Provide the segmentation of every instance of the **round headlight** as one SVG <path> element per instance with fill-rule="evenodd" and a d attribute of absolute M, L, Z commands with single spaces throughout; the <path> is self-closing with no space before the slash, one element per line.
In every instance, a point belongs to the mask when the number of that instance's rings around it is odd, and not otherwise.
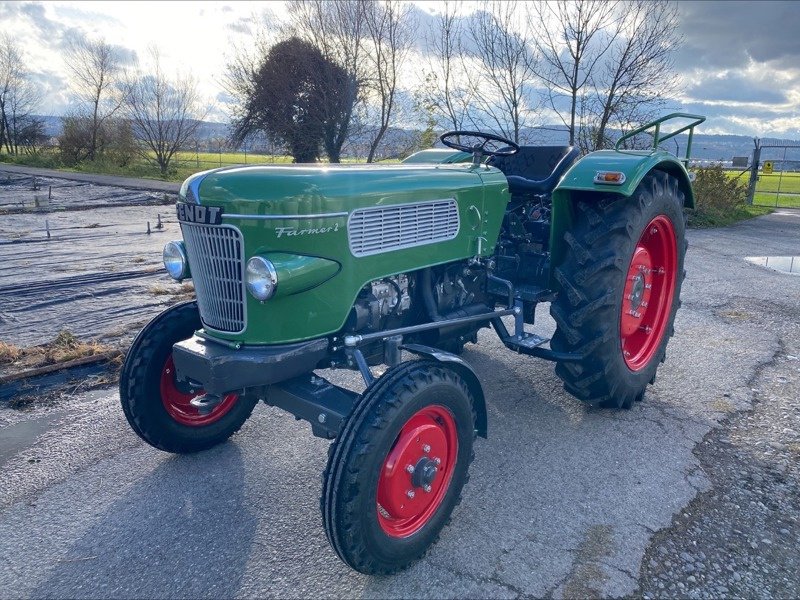
<path fill-rule="evenodd" d="M 253 297 L 262 302 L 270 298 L 274 295 L 277 284 L 277 273 L 273 264 L 268 260 L 259 256 L 255 256 L 248 261 L 246 271 L 246 285 L 249 292 Z"/>
<path fill-rule="evenodd" d="M 182 241 L 171 241 L 165 245 L 163 252 L 163 261 L 169 276 L 178 281 L 180 281 L 189 277 L 189 265 L 184 244 Z"/>

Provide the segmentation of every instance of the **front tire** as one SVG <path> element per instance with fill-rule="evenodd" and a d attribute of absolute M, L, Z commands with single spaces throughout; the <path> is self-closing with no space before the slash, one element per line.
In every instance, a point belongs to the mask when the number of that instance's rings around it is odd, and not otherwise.
<path fill-rule="evenodd" d="M 147 443 L 159 449 L 174 453 L 189 453 L 208 449 L 226 440 L 238 430 L 252 413 L 257 399 L 230 393 L 206 415 L 190 404 L 191 399 L 202 394 L 203 389 L 194 389 L 177 381 L 172 356 L 172 345 L 188 338 L 202 326 L 196 301 L 190 301 L 169 308 L 150 321 L 138 335 L 127 354 L 120 376 L 120 398 L 123 411 L 132 429 Z"/>
<path fill-rule="evenodd" d="M 436 540 L 460 498 L 461 491 L 468 478 L 468 469 L 473 457 L 475 422 L 472 393 L 458 373 L 434 361 L 413 361 L 390 369 L 363 394 L 331 448 L 324 478 L 321 506 L 326 533 L 332 547 L 345 563 L 364 574 L 389 574 L 402 570 L 421 557 Z"/>
<path fill-rule="evenodd" d="M 641 400 L 648 384 L 654 381 L 658 365 L 665 360 L 667 343 L 674 332 L 673 323 L 680 301 L 681 285 L 685 275 L 684 260 L 687 244 L 682 210 L 684 197 L 675 178 L 663 172 L 653 171 L 644 178 L 631 197 L 608 195 L 596 202 L 577 200 L 574 230 L 564 235 L 571 252 L 553 272 L 562 289 L 551 307 L 551 314 L 558 325 L 550 345 L 554 350 L 583 354 L 581 362 L 561 362 L 556 367 L 556 374 L 563 380 L 565 389 L 578 398 L 592 405 L 613 408 L 630 408 L 635 400 Z"/>

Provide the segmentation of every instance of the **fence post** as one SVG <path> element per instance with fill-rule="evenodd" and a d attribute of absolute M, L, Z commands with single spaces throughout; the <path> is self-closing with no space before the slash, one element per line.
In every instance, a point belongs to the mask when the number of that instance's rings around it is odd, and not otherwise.
<path fill-rule="evenodd" d="M 195 144 L 196 156 L 196 166 L 199 170 L 199 144 L 196 140 Z"/>
<path fill-rule="evenodd" d="M 218 152 L 219 164 L 220 168 L 222 166 L 221 149 L 221 142 L 218 142 Z"/>
<path fill-rule="evenodd" d="M 755 146 L 753 152 L 751 164 L 750 177 L 748 185 L 747 198 L 747 203 L 753 206 L 755 190 L 758 178 L 758 171 L 760 163 L 761 147 L 759 138 L 754 138 L 754 142 Z"/>

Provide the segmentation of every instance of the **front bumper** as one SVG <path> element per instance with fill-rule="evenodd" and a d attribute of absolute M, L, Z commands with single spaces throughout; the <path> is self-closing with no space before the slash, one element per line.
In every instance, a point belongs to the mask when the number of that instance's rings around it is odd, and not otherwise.
<path fill-rule="evenodd" d="M 246 346 L 236 349 L 195 336 L 173 345 L 173 359 L 179 380 L 189 379 L 200 384 L 207 394 L 221 395 L 245 388 L 271 385 L 314 370 L 328 354 L 328 340 L 323 338 L 299 343 L 267 346 Z"/>

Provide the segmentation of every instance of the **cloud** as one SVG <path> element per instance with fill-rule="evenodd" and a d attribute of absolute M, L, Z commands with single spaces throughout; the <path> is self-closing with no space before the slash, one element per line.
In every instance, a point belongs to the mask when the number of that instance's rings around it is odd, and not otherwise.
<path fill-rule="evenodd" d="M 766 81 L 760 76 L 750 76 L 741 72 L 728 71 L 717 75 L 706 72 L 702 76 L 701 81 L 687 89 L 685 94 L 694 99 L 712 99 L 716 101 L 731 101 L 739 103 L 772 104 L 784 104 L 789 100 L 786 90 L 773 86 L 774 82 Z"/>
<path fill-rule="evenodd" d="M 251 35 L 253 32 L 250 19 L 241 18 L 236 21 L 226 24 L 225 27 L 230 30 L 242 34 L 247 35 Z"/>
<path fill-rule="evenodd" d="M 94 26 L 101 25 L 104 27 L 120 25 L 125 25 L 122 21 L 110 15 L 98 12 L 94 10 L 85 10 L 81 8 L 73 6 L 52 3 L 51 5 L 55 13 L 57 21 L 69 20 L 86 23 L 90 23 Z"/>
<path fill-rule="evenodd" d="M 753 135 L 796 134 L 800 123 L 800 37 L 797 33 L 797 4 L 793 2 L 733 2 L 729 1 L 701 2 L 679 2 L 680 29 L 685 42 L 675 55 L 676 68 L 689 83 L 683 95 L 685 109 L 708 115 L 707 126 L 716 131 L 740 132 Z"/>
<path fill-rule="evenodd" d="M 47 34 L 51 34 L 58 31 L 58 26 L 47 17 L 44 6 L 38 3 L 26 3 L 21 5 L 19 13 L 24 16 L 41 32 Z"/>
<path fill-rule="evenodd" d="M 781 2 L 777 1 L 751 2 L 730 1 L 698 2 L 679 2 L 681 30 L 684 36 L 684 45 L 675 58 L 679 67 L 729 68 L 746 66 L 752 60 L 759 62 L 779 61 L 788 64 L 800 62 L 800 37 L 797 30 L 798 5 L 794 2 Z"/>
<path fill-rule="evenodd" d="M 134 66 L 137 62 L 137 52 L 133 49 L 120 45 L 107 42 L 118 59 L 121 66 L 123 67 Z"/>

